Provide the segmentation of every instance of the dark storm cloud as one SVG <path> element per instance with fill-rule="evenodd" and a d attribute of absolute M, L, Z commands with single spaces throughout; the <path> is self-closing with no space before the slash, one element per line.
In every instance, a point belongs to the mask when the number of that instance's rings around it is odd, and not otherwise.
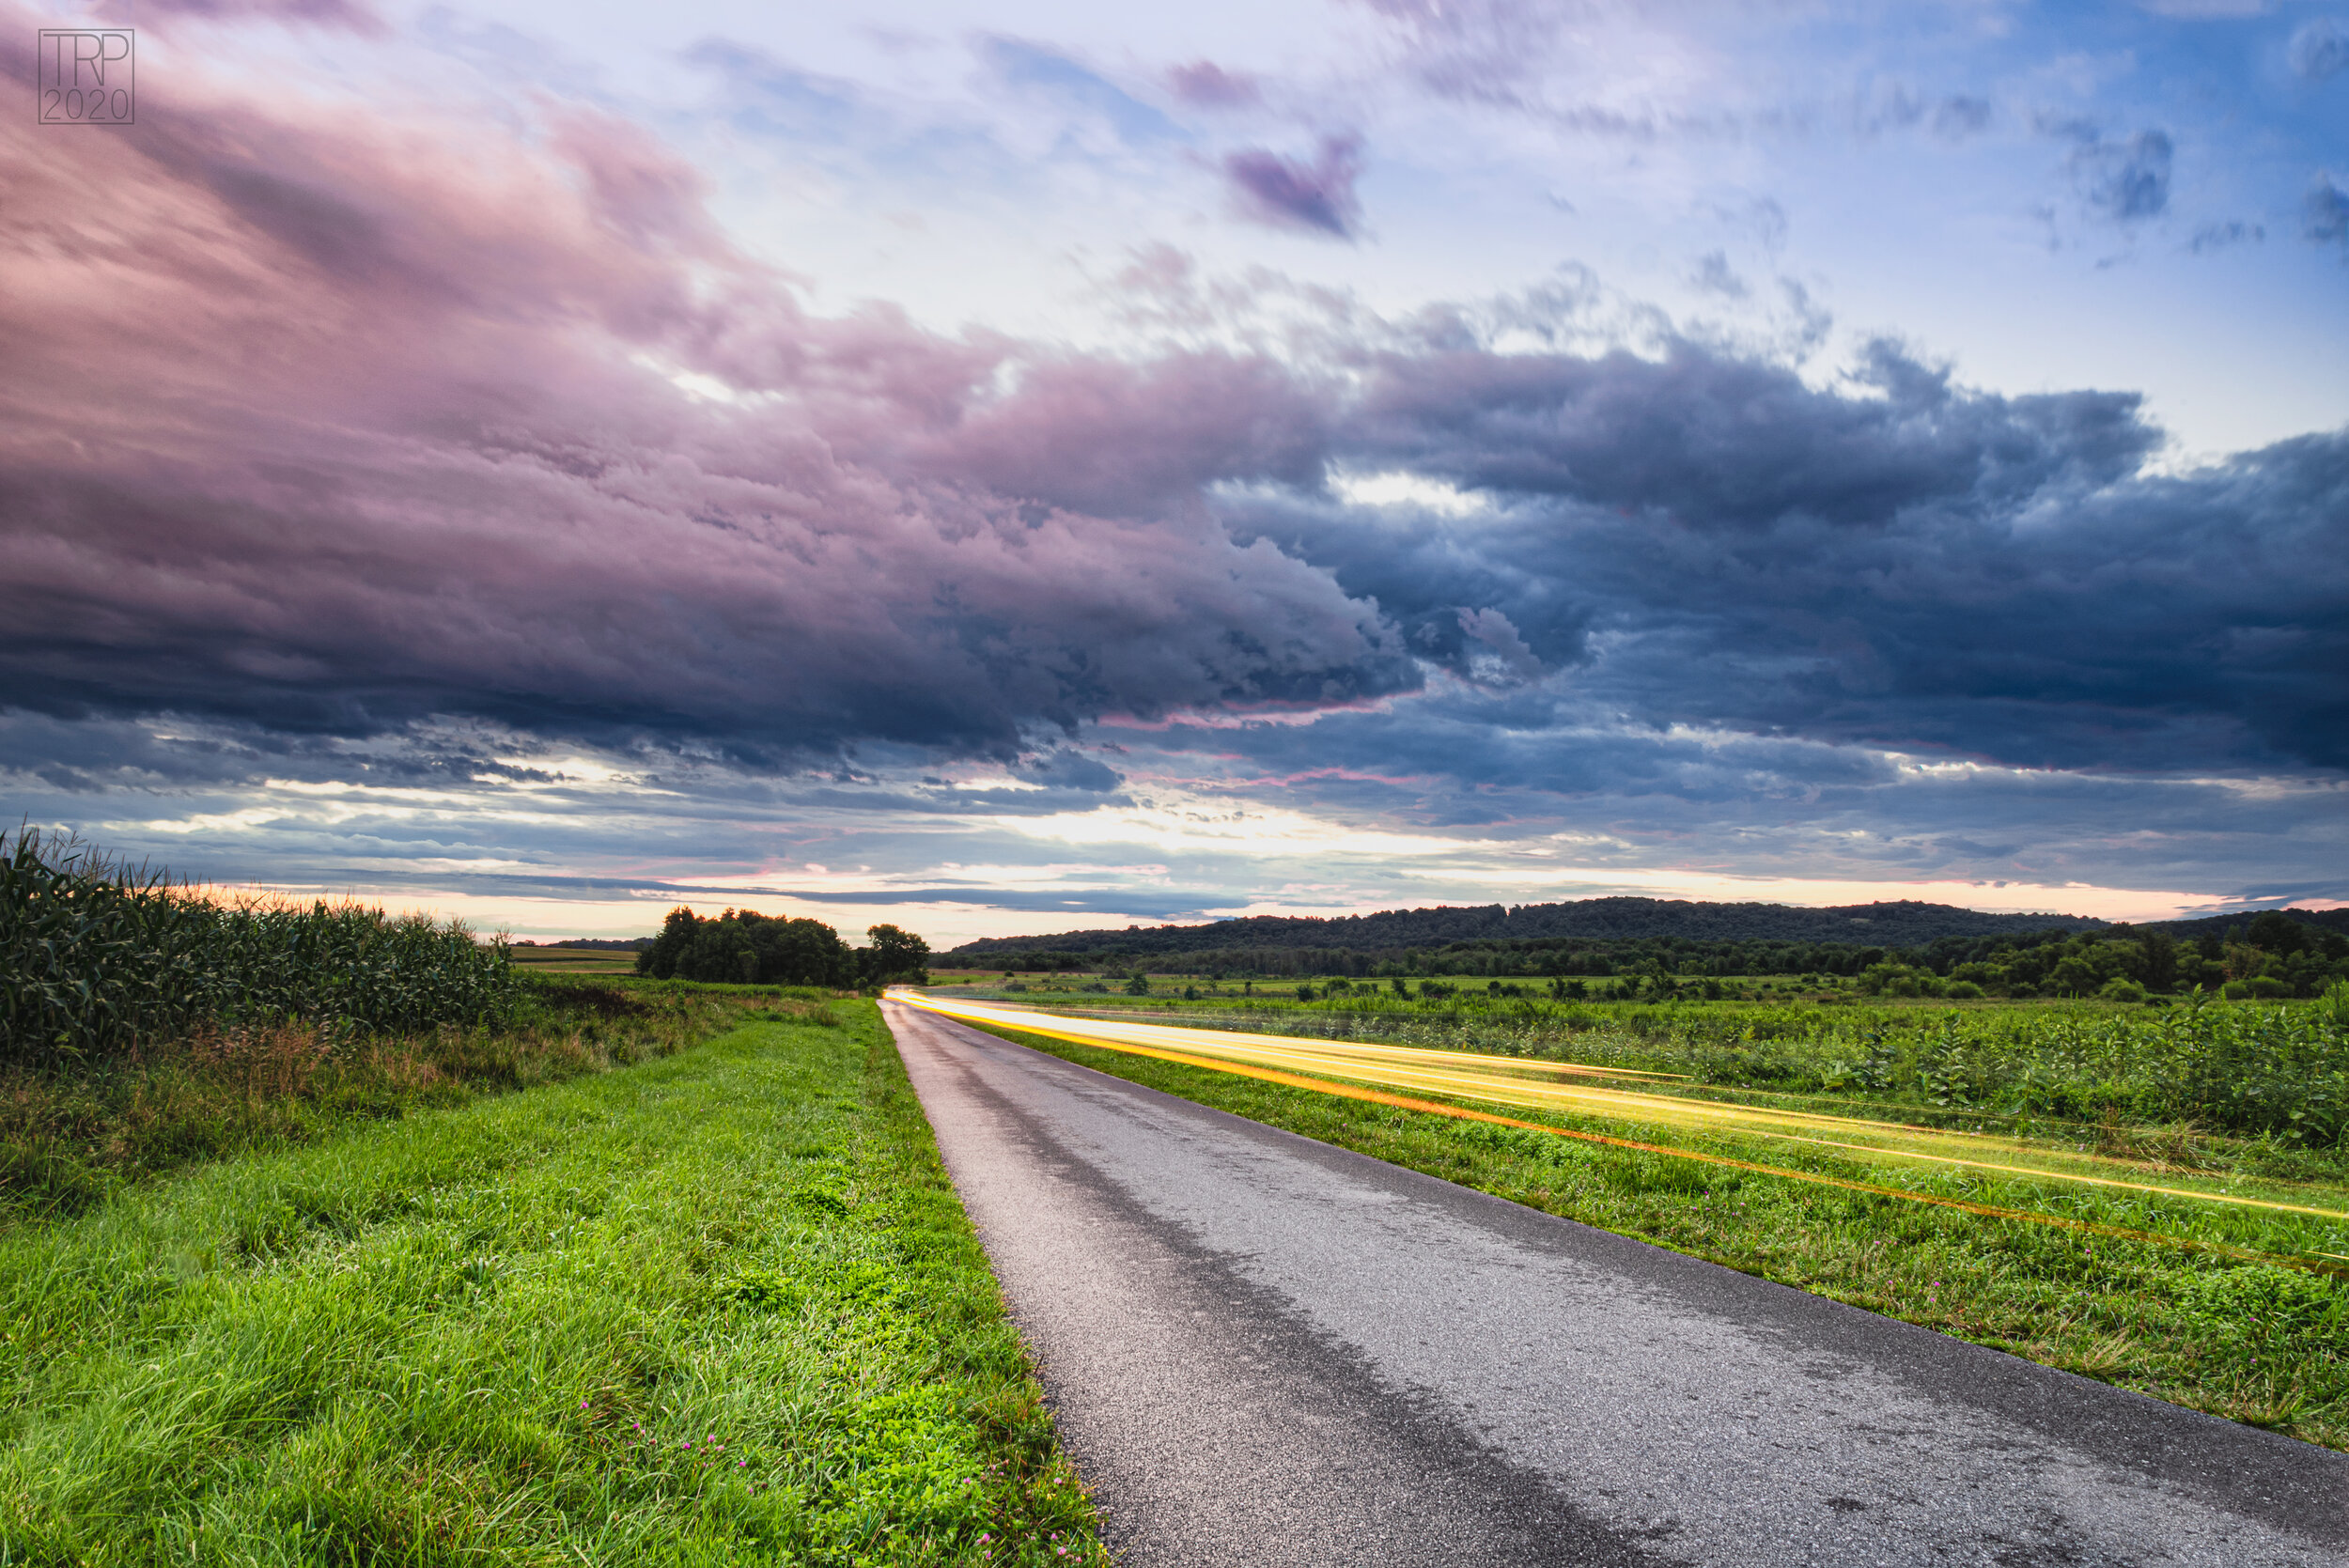
<path fill-rule="evenodd" d="M 1347 508 L 1261 499 L 1234 507 L 1234 521 L 1336 569 L 1342 586 L 1377 600 L 1424 659 L 1476 675 L 1462 611 L 1497 611 L 1521 644 L 1588 700 L 1642 719 L 1944 750 L 2031 766 L 2349 766 L 2349 438 L 2305 437 L 2174 478 L 2139 473 L 2160 441 L 2129 396 L 2092 393 L 2009 399 L 1968 392 L 1884 345 L 1863 368 L 1870 396 L 1811 389 L 1792 374 L 1683 344 L 1661 360 L 1452 354 L 1385 361 L 1342 440 L 1352 466 L 1439 475 L 1496 504 L 1467 517 L 1394 505 L 1371 524 Z"/>
<path fill-rule="evenodd" d="M 1270 226 L 1315 232 L 1349 241 L 1357 238 L 1361 213 L 1355 187 L 1361 171 L 1361 138 L 1349 135 L 1324 137 L 1316 158 L 1310 163 L 1254 147 L 1231 154 L 1222 161 L 1222 169 L 1237 210 L 1250 220 Z"/>
<path fill-rule="evenodd" d="M 1658 356 L 1492 353 L 1458 310 L 1396 349 L 1336 333 L 1285 358 L 1206 349 L 1117 358 L 923 331 L 888 307 L 818 318 L 785 281 L 732 248 L 704 209 L 699 179 L 632 126 L 596 115 L 552 116 L 525 136 L 226 103 L 181 104 L 116 136 L 49 137 L 0 121 L 0 172 L 23 199 L 0 272 L 0 690 L 11 758 L 60 792 L 284 780 L 492 780 L 549 765 L 464 727 L 767 769 L 843 768 L 872 752 L 993 757 L 1024 778 L 989 810 L 1104 800 L 1124 772 L 1039 737 L 1195 711 L 1372 707 L 1448 670 L 1483 725 L 1398 732 L 1358 773 L 1405 766 L 1500 782 L 1608 778 L 1731 798 L 1735 777 L 1835 771 L 1826 742 L 1859 739 L 2042 765 L 2349 766 L 2341 670 L 2349 663 L 2349 442 L 2314 436 L 2172 478 L 2140 473 L 2163 441 L 2125 392 L 1991 397 L 1881 344 L 1839 386 L 1812 387 L 1785 366 L 1682 341 Z M 1314 232 L 1352 233 L 1357 148 L 1341 141 L 1257 193 Z M 1769 762 L 1686 764 L 1594 741 L 1601 712 L 1615 728 L 1694 723 L 1797 745 Z M 1331 471 L 1439 479 L 1492 503 L 1486 510 L 1341 505 Z M 103 726 L 151 713 L 194 721 L 194 739 Z M 1019 56 L 1032 85 L 1069 86 L 1052 62 Z"/>
<path fill-rule="evenodd" d="M 1022 778 L 1050 786 L 1097 793 L 1113 790 L 1122 781 L 1120 775 L 1097 760 L 1066 749 L 1059 749 L 1018 766 L 1014 770 Z"/>
<path fill-rule="evenodd" d="M 1655 361 L 1622 352 L 1595 357 L 1449 353 L 1383 361 L 1356 414 L 1349 439 L 1379 458 L 1477 489 L 1551 495 L 1713 527 L 1761 527 L 1796 515 L 1831 525 L 1865 525 L 1927 500 L 2010 505 L 2058 486 L 2106 483 L 2132 472 L 2161 440 L 2139 417 L 2136 395 L 2082 393 L 2009 399 L 1968 395 L 1890 343 L 1874 344 L 1857 371 L 1857 395 L 1813 390 L 1784 366 L 1736 359 L 1684 341 Z"/>
<path fill-rule="evenodd" d="M 172 712 L 318 737 L 377 736 L 445 715 L 608 743 L 694 743 L 764 765 L 812 763 L 869 740 L 1015 757 L 1034 727 L 1197 706 L 1324 703 L 1405 689 L 1418 677 L 1376 616 L 1303 562 L 1233 541 L 1198 505 L 1200 486 L 1220 479 L 1311 483 L 1329 411 L 1268 362 L 1203 351 L 1137 365 L 1033 354 L 1003 339 L 935 337 L 881 306 L 849 318 L 810 318 L 788 285 L 731 251 L 703 210 L 699 178 L 622 121 L 570 115 L 505 138 L 471 127 L 282 121 L 272 108 L 186 106 L 103 139 L 0 131 L 0 164 L 23 204 L 0 271 L 0 336 L 10 356 L 0 458 L 0 693 L 10 706 L 60 716 Z"/>

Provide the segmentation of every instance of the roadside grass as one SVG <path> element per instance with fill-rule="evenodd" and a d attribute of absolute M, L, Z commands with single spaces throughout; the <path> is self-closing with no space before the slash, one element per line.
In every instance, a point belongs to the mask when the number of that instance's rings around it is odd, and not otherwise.
<path fill-rule="evenodd" d="M 274 1143 L 313 1141 L 354 1122 L 394 1117 L 412 1110 L 460 1105 L 485 1094 L 525 1089 L 671 1053 L 714 1033 L 738 1015 L 721 997 L 557 979 L 522 983 L 506 1022 L 369 1034 L 296 1019 L 227 1027 L 207 1026 L 98 1057 L 54 1056 L 0 1066 L 0 1221 L 79 1212 L 132 1182 Z M 796 996 L 758 992 L 781 1008 L 815 1005 Z"/>
<path fill-rule="evenodd" d="M 1779 1002 L 1563 1003 L 1467 995 L 1431 1002 L 1370 996 L 1300 1005 L 1283 1000 L 1153 1006 L 1150 999 L 1045 1000 L 1047 1010 L 1105 1018 L 1144 1016 L 1190 1027 L 1377 1043 L 1672 1074 L 1686 1079 L 1672 1093 L 1744 1103 L 1789 1105 L 2062 1142 L 2083 1151 L 2157 1158 L 2166 1166 L 2273 1179 L 2349 1183 L 2349 990 L 2317 1001 L 2151 1009 L 2092 1001 L 1955 1002 L 1927 1000 L 1843 1007 Z"/>
<path fill-rule="evenodd" d="M 264 1563 L 1105 1563 L 1089 1504 L 1057 1449 L 1038 1389 L 875 1006 L 776 1000 L 754 1020 L 705 1045 L 570 1081 L 413 1114 L 117 1190 L 79 1215 L 0 1230 L 0 1564 Z"/>
<path fill-rule="evenodd" d="M 2334 1221 L 1937 1171 L 1890 1168 L 1767 1140 L 1512 1110 L 1514 1117 L 1948 1198 L 2174 1237 L 2186 1246 L 2095 1234 L 1953 1209 L 1389 1106 L 992 1027 L 990 1032 L 1071 1062 L 1566 1218 L 1658 1245 L 2176 1404 L 2339 1449 L 2349 1449 L 2349 1280 L 2297 1267 L 2241 1261 L 2216 1248 L 2284 1255 L 2310 1250 L 2349 1255 L 2349 1227 Z M 2289 1195 L 2341 1209 L 2349 1194 L 2331 1187 Z"/>

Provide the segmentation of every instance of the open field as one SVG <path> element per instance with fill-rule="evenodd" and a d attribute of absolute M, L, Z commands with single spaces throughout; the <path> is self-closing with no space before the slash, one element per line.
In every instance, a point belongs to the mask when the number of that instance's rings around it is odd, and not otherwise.
<path fill-rule="evenodd" d="M 624 1068 L 265 1151 L 123 1189 L 76 1217 L 0 1229 L 0 1562 L 467 1561 L 916 1563 L 1101 1561 L 1087 1504 L 1057 1451 L 1019 1347 L 871 1003 L 754 1007 L 723 1038 Z"/>
<path fill-rule="evenodd" d="M 2163 1008 L 2108 1002 L 1809 999 L 1766 1002 L 1579 1002 L 1475 991 L 1399 996 L 1385 988 L 1301 1001 L 1290 991 L 1200 997 L 1016 990 L 1003 986 L 934 990 L 939 995 L 1045 1006 L 1068 1013 L 1488 1053 L 1678 1075 L 1716 1090 L 1888 1108 L 1906 1118 L 1981 1128 L 2141 1141 L 2155 1127 L 2182 1159 L 2248 1161 L 2276 1173 L 2342 1173 L 2349 1137 L 2349 986 L 2313 1003 L 2206 1003 Z"/>
<path fill-rule="evenodd" d="M 636 972 L 636 956 L 633 953 L 594 948 L 528 947 L 516 946 L 508 950 L 507 956 L 514 965 L 530 972 L 588 973 L 596 974 L 632 974 Z"/>
<path fill-rule="evenodd" d="M 1769 1054 L 1721 1052 L 1721 1032 L 1684 1017 L 1676 1029 L 1623 1017 L 1548 1041 L 1449 1024 L 1414 1045 L 1505 1046 L 1498 1072 L 1573 1056 L 1625 1071 L 1712 1062 L 1709 1082 L 1642 1081 L 1623 1103 L 1562 1100 L 1547 1105 L 1419 1087 L 1401 1097 L 1496 1118 L 1481 1121 L 1346 1095 L 1372 1079 L 1353 1066 L 1292 1067 L 1279 1082 L 1206 1062 L 1168 1061 L 978 1021 L 994 1032 L 1106 1072 L 1584 1221 L 2178 1403 L 2336 1447 L 2349 1447 L 2349 1287 L 2320 1269 L 2349 1250 L 2349 1197 L 2338 1146 L 2266 1131 L 2248 1137 L 2110 1119 L 2086 1124 L 1933 1104 L 1918 1088 L 1859 1083 L 1799 1093 L 1714 1088 Z M 1788 1122 L 1839 1110 L 1915 1129 L 1863 1139 L 1789 1128 Z M 1277 1005 L 1228 1020 L 1227 1029 L 1286 1022 L 1299 1033 L 1334 1034 L 1333 1020 Z M 1996 1014 L 2059 1036 L 2069 1014 L 1999 1008 Z M 1967 1165 L 1914 1156 L 1954 1141 L 1978 1157 Z M 1927 1017 L 1891 1058 L 1916 1067 L 1916 1043 L 1935 1038 Z M 2307 1038 L 2337 1055 L 2341 1036 L 2326 1014 Z M 1389 1040 L 1355 1025 L 1354 1045 Z M 2132 1184 L 2109 1187 L 2065 1179 L 2067 1173 Z M 2310 1062 L 2310 1079 L 2340 1068 Z"/>

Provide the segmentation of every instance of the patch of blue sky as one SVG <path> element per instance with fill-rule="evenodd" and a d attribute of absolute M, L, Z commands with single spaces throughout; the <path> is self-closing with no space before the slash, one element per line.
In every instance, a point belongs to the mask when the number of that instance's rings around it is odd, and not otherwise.
<path fill-rule="evenodd" d="M 785 140 L 796 145 L 842 146 L 888 134 L 887 118 L 871 108 L 855 84 L 801 70 L 751 45 L 723 37 L 701 39 L 682 53 L 691 66 L 719 78 L 724 97 L 723 116 L 727 124 L 748 134 Z"/>
<path fill-rule="evenodd" d="M 1066 56 L 1015 39 L 993 37 L 981 41 L 978 51 L 1006 85 L 1062 106 L 1083 109 L 1110 125 L 1126 144 L 1139 148 L 1156 144 L 1186 143 L 1192 139 L 1186 131 L 1159 110 L 1131 96 L 1112 82 Z"/>

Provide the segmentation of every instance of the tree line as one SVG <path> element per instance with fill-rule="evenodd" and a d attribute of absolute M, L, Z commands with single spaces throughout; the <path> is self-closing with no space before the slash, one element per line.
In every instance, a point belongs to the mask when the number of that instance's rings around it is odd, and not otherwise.
<path fill-rule="evenodd" d="M 2328 926 L 2271 911 L 2245 922 L 2203 924 L 2198 936 L 2183 941 L 2165 929 L 2117 924 L 2081 932 L 2057 928 L 2007 935 L 1942 938 L 1913 946 L 1795 941 L 1710 941 L 1667 937 L 1615 941 L 1567 939 L 1491 940 L 1374 951 L 1310 947 L 1206 950 L 1180 955 L 1172 966 L 1219 981 L 1228 977 L 1383 979 L 1401 976 L 1554 979 L 1561 994 L 1586 994 L 1568 980 L 1616 979 L 1646 981 L 1641 995 L 1658 988 L 1652 983 L 1750 976 L 1817 976 L 1848 979 L 1869 994 L 2056 996 L 2169 994 L 2211 988 L 2247 996 L 2312 996 L 2349 974 L 2349 938 Z M 1147 952 L 1047 951 L 998 955 L 989 965 L 1007 972 L 1129 972 L 1151 966 Z"/>
<path fill-rule="evenodd" d="M 890 924 L 867 927 L 868 947 L 851 949 L 832 926 L 812 919 L 770 917 L 754 910 L 728 908 L 716 918 L 703 918 L 682 906 L 668 912 L 661 932 L 636 956 L 637 972 L 655 978 L 737 984 L 806 986 L 839 989 L 928 982 L 929 947 L 924 939 Z"/>
<path fill-rule="evenodd" d="M 1543 905 L 1440 907 L 1331 918 L 1253 916 L 1198 924 L 1081 931 L 1053 936 L 985 939 L 967 943 L 944 956 L 983 966 L 1023 951 L 1156 956 L 1238 951 L 1435 951 L 1456 945 L 1532 939 L 1593 943 L 1669 938 L 1704 942 L 1775 941 L 1908 947 L 1949 937 L 2018 936 L 2051 928 L 2076 931 L 2099 927 L 2105 923 L 2081 916 L 1996 914 L 1910 900 L 1822 908 L 1755 903 L 1724 904 L 1635 897 L 1607 897 Z"/>

